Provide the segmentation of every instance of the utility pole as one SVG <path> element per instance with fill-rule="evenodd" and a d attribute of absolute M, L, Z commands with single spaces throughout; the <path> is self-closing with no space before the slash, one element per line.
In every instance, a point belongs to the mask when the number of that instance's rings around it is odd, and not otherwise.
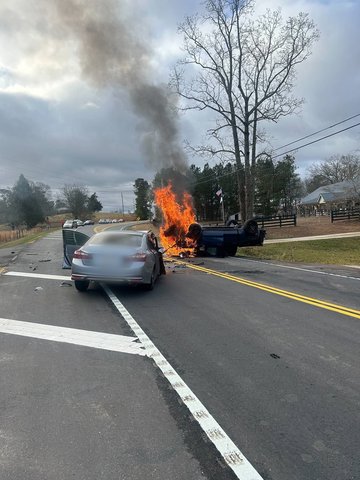
<path fill-rule="evenodd" d="M 123 192 L 121 192 L 122 207 L 122 213 L 124 216 L 124 203 L 123 196 Z"/>

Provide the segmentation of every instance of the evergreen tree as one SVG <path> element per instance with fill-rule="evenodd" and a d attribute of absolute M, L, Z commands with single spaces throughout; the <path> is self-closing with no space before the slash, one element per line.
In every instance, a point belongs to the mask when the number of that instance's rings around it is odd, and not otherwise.
<path fill-rule="evenodd" d="M 277 212 L 278 206 L 277 199 L 274 199 L 274 189 L 275 167 L 272 159 L 268 157 L 258 159 L 255 176 L 256 180 L 255 201 L 255 213 L 258 215 L 270 216 Z"/>
<path fill-rule="evenodd" d="M 275 165 L 275 173 L 274 200 L 285 214 L 292 214 L 297 200 L 299 200 L 303 194 L 303 186 L 299 176 L 296 172 L 295 158 L 291 155 L 287 155 Z"/>
<path fill-rule="evenodd" d="M 87 205 L 87 209 L 89 213 L 93 213 L 96 212 L 101 211 L 103 207 L 101 203 L 98 199 L 96 192 L 94 192 L 88 199 Z"/>
<path fill-rule="evenodd" d="M 135 203 L 135 212 L 136 216 L 142 220 L 149 219 L 151 211 L 150 206 L 150 185 L 147 181 L 142 178 L 137 178 L 134 183 Z"/>
<path fill-rule="evenodd" d="M 41 189 L 36 187 L 36 185 L 32 184 L 21 174 L 18 180 L 10 192 L 7 199 L 8 205 L 8 222 L 16 226 L 24 224 L 30 229 L 39 223 L 44 221 L 46 214 L 41 203 L 44 198 L 43 192 L 41 194 Z"/>

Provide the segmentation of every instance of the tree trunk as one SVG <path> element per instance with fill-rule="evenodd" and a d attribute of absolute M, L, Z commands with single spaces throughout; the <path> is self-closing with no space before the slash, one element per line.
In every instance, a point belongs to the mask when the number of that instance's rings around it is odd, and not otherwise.
<path fill-rule="evenodd" d="M 251 172 L 250 155 L 250 131 L 249 127 L 248 104 L 248 98 L 245 102 L 244 135 L 244 161 L 245 199 L 245 216 L 244 221 L 247 220 L 253 216 L 253 184 Z"/>

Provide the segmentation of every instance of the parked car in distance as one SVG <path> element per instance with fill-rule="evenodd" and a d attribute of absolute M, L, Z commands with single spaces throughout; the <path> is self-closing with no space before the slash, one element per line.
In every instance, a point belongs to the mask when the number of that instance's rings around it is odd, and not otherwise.
<path fill-rule="evenodd" d="M 98 223 L 100 224 L 104 224 L 107 222 L 103 219 L 99 219 Z"/>
<path fill-rule="evenodd" d="M 77 222 L 74 220 L 66 220 L 62 226 L 63 229 L 73 229 L 78 227 Z"/>
<path fill-rule="evenodd" d="M 83 221 L 79 219 L 75 219 L 74 221 L 76 222 L 78 227 L 83 226 L 84 224 L 84 222 Z"/>
<path fill-rule="evenodd" d="M 161 250 L 159 248 L 157 239 L 152 232 L 130 231 L 112 231 L 108 230 L 94 235 L 89 240 L 72 253 L 72 278 L 75 282 L 76 289 L 80 291 L 86 291 L 91 281 L 120 284 L 142 284 L 147 290 L 152 290 L 157 279 L 161 275 L 166 273 Z"/>
<path fill-rule="evenodd" d="M 113 219 L 111 223 L 118 223 L 118 220 L 117 219 Z"/>
<path fill-rule="evenodd" d="M 94 225 L 94 221 L 92 220 L 86 220 L 83 225 L 85 226 L 88 225 Z"/>

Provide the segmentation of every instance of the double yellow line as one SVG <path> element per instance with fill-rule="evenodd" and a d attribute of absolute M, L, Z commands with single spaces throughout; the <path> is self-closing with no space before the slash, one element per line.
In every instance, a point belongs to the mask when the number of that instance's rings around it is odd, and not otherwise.
<path fill-rule="evenodd" d="M 192 269 L 241 284 L 274 294 L 324 309 L 344 315 L 360 319 L 360 310 L 352 309 L 344 306 L 323 301 L 315 298 L 302 295 L 289 291 L 281 289 L 268 285 L 256 282 L 240 277 L 210 269 L 186 262 L 177 261 L 175 262 L 186 266 Z"/>

